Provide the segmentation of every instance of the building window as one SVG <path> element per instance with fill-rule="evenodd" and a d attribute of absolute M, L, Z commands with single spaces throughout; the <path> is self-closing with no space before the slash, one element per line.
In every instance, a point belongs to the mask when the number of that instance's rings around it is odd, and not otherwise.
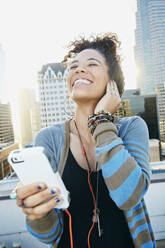
<path fill-rule="evenodd" d="M 48 72 L 49 78 L 51 78 L 51 71 L 49 69 Z"/>

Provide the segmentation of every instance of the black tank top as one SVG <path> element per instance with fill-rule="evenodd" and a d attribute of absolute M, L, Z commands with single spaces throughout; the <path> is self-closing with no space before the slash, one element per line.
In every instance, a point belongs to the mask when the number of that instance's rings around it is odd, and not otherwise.
<path fill-rule="evenodd" d="M 88 234 L 92 224 L 92 220 L 94 207 L 93 199 L 89 188 L 88 181 L 88 176 L 87 171 L 79 166 L 74 158 L 70 149 L 69 152 L 65 168 L 62 177 L 67 189 L 70 193 L 71 200 L 70 205 L 68 209 L 71 214 L 72 218 L 72 225 L 74 248 L 88 248 L 87 240 Z M 108 190 L 105 184 L 103 179 L 101 169 L 99 172 L 98 203 L 98 207 L 100 211 L 100 226 L 103 232 L 100 238 L 98 232 L 98 226 L 96 222 L 90 237 L 90 244 L 91 248 L 134 248 L 131 236 L 122 210 L 119 209 L 111 198 L 110 198 Z M 64 211 L 64 228 L 62 236 L 58 246 L 58 248 L 70 248 L 69 227 L 68 216 Z M 91 175 L 91 182 L 94 193 L 96 194 L 97 176 L 97 172 L 93 172 Z"/>

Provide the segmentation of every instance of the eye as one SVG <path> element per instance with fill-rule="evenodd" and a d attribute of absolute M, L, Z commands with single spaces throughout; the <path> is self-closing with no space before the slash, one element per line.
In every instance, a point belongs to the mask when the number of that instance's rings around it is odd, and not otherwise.
<path fill-rule="evenodd" d="M 97 64 L 93 63 L 91 63 L 87 66 L 97 66 Z"/>
<path fill-rule="evenodd" d="M 74 65 L 70 67 L 70 70 L 77 68 L 77 65 Z"/>

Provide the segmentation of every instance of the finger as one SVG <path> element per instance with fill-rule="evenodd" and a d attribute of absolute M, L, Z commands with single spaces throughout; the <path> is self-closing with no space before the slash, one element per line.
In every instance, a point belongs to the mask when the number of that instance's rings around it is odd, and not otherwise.
<path fill-rule="evenodd" d="M 111 86 L 112 84 L 112 90 L 115 91 L 116 91 L 117 87 L 116 88 L 116 83 L 113 79 Z"/>
<path fill-rule="evenodd" d="M 113 89 L 115 93 L 115 95 L 120 96 L 119 93 L 116 82 L 113 80 L 112 85 Z"/>
<path fill-rule="evenodd" d="M 37 193 L 30 196 L 26 198 L 23 202 L 25 206 L 29 208 L 29 207 L 32 208 L 40 204 L 46 200 L 47 200 L 53 197 L 57 197 L 59 193 L 59 189 L 55 188 L 48 188 L 40 192 L 37 192 Z"/>
<path fill-rule="evenodd" d="M 38 216 L 34 215 L 28 215 L 28 219 L 34 220 L 39 219 L 43 217 L 43 215 L 36 215 Z"/>
<path fill-rule="evenodd" d="M 33 208 L 23 208 L 23 212 L 27 215 L 30 216 L 28 215 L 33 215 L 37 217 L 38 216 L 43 216 L 45 215 L 58 205 L 58 203 L 62 201 L 63 200 L 59 197 L 53 197 L 53 198 L 46 202 Z"/>
<path fill-rule="evenodd" d="M 107 93 L 111 95 L 115 95 L 116 97 L 116 89 L 114 83 L 114 81 L 112 81 L 108 83 L 107 86 Z"/>
<path fill-rule="evenodd" d="M 46 184 L 45 184 L 42 182 L 36 182 L 31 184 L 30 184 L 22 186 L 22 187 L 17 188 L 16 192 L 17 194 L 17 198 L 21 200 L 21 199 L 25 199 L 27 197 L 37 193 L 38 192 L 39 192 L 47 188 Z"/>
<path fill-rule="evenodd" d="M 110 93 L 111 91 L 111 82 L 108 82 L 107 85 L 106 89 L 106 93 Z"/>
<path fill-rule="evenodd" d="M 15 189 L 17 190 L 19 188 L 23 186 L 22 182 L 20 180 L 17 184 Z"/>
<path fill-rule="evenodd" d="M 22 207 L 23 205 L 22 200 L 21 199 L 17 199 L 16 202 L 17 206 Z"/>

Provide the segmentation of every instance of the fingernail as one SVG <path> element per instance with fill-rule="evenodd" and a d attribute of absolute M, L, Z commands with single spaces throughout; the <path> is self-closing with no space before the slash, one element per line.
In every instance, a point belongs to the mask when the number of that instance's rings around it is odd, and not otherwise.
<path fill-rule="evenodd" d="M 57 203 L 60 202 L 59 198 L 55 198 L 55 200 Z"/>
<path fill-rule="evenodd" d="M 41 190 L 42 188 L 39 184 L 37 187 L 38 190 Z"/>
<path fill-rule="evenodd" d="M 26 206 L 25 205 L 23 199 L 22 202 L 22 207 Z"/>
<path fill-rule="evenodd" d="M 56 193 L 55 190 L 52 189 L 50 190 L 51 194 L 55 195 L 54 194 Z"/>

